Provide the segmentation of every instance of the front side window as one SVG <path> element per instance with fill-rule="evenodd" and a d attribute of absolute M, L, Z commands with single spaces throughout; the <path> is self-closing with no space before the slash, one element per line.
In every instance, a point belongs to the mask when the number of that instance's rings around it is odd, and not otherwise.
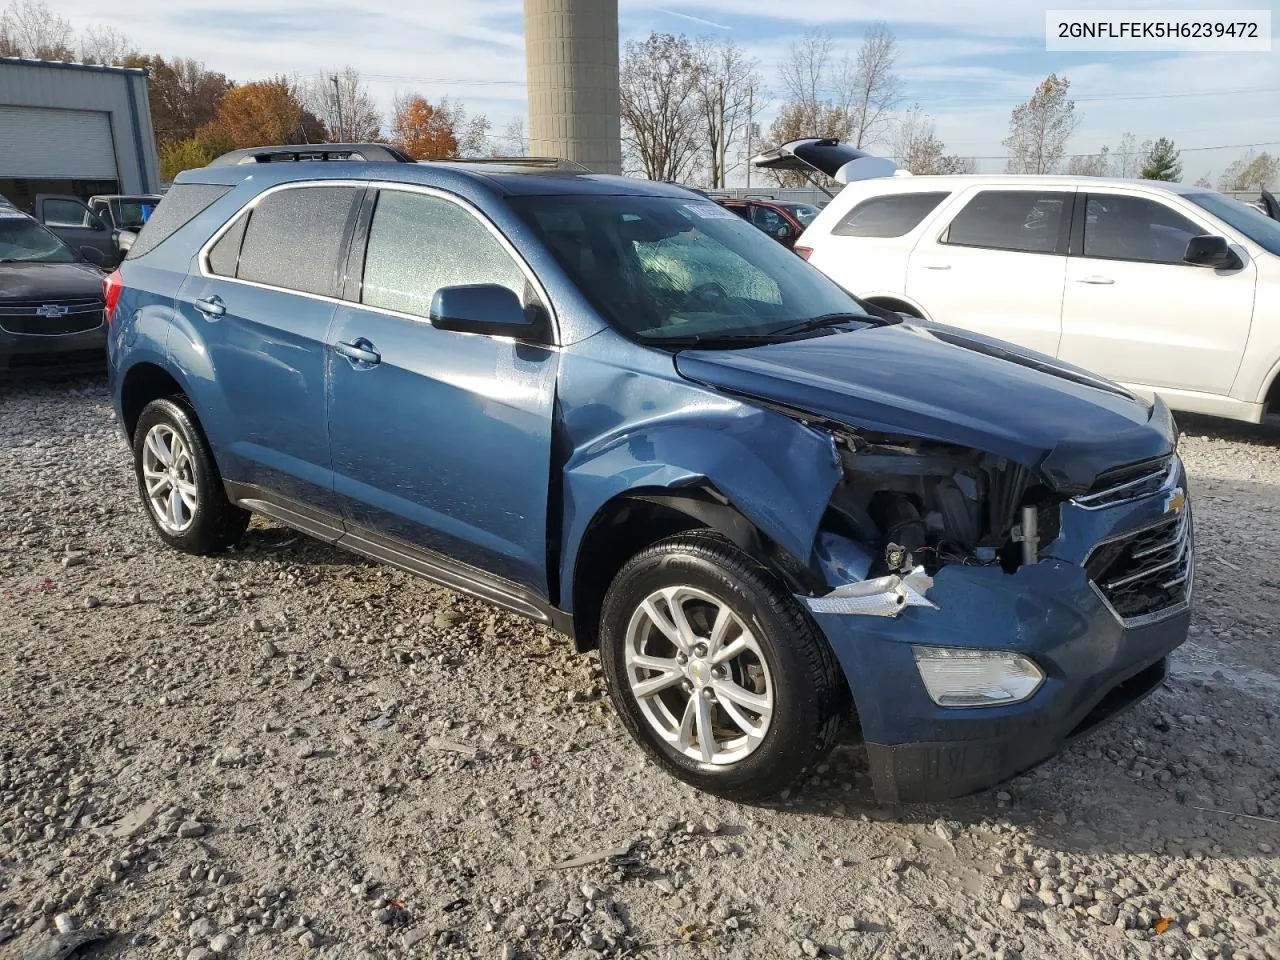
<path fill-rule="evenodd" d="M 768 337 L 809 320 L 840 314 L 860 320 L 866 315 L 854 298 L 777 242 L 713 202 L 679 197 L 627 196 L 528 196 L 511 198 L 508 203 L 533 230 L 572 281 L 609 324 L 632 338 L 653 344 L 737 337 Z"/>
<path fill-rule="evenodd" d="M 310 186 L 281 190 L 263 197 L 250 212 L 236 268 L 236 277 L 243 280 L 306 293 L 327 296 L 335 295 L 346 227 L 359 189 L 347 186 Z"/>
<path fill-rule="evenodd" d="M 1119 195 L 1091 194 L 1087 201 L 1082 252 L 1084 257 L 1170 264 L 1182 263 L 1190 238 L 1206 233 L 1202 228 L 1165 205 L 1147 198 Z"/>
<path fill-rule="evenodd" d="M 49 263 L 68 263 L 77 261 L 77 257 L 66 243 L 36 222 L 22 214 L 7 213 L 0 207 L 0 263 L 38 262 Z"/>
<path fill-rule="evenodd" d="M 945 192 L 907 193 L 870 198 L 858 204 L 843 217 L 832 230 L 832 234 L 838 236 L 877 238 L 894 238 L 904 236 L 916 228 L 949 194 Z"/>
<path fill-rule="evenodd" d="M 72 200 L 52 199 L 46 199 L 42 206 L 42 215 L 45 225 L 52 227 L 65 228 L 89 228 L 94 224 L 93 216 L 85 206 Z"/>
<path fill-rule="evenodd" d="M 983 190 L 972 198 L 951 223 L 942 241 L 947 244 L 1017 252 L 1052 254 L 1060 248 L 1072 196 L 1070 193 L 1023 190 Z"/>
<path fill-rule="evenodd" d="M 385 189 L 379 195 L 370 228 L 363 275 L 361 303 L 426 319 L 435 293 L 440 287 L 473 284 L 497 284 L 508 287 L 526 302 L 526 278 L 519 265 L 485 225 L 459 204 L 435 195 Z"/>
<path fill-rule="evenodd" d="M 756 226 L 770 234 L 776 234 L 778 228 L 787 224 L 782 216 L 772 208 L 761 206 L 753 206 L 752 219 Z"/>

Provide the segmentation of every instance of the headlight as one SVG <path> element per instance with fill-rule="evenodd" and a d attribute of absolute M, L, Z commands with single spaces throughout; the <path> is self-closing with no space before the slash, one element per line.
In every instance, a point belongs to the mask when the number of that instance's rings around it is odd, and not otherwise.
<path fill-rule="evenodd" d="M 913 646 L 913 654 L 922 680 L 931 699 L 941 707 L 965 707 L 1010 704 L 1027 700 L 1039 689 L 1045 678 L 1039 667 L 1027 656 L 1010 652 L 926 646 Z"/>

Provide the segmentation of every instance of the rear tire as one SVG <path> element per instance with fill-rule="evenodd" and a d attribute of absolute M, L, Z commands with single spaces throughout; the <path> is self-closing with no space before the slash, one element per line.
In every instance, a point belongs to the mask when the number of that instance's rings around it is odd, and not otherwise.
<path fill-rule="evenodd" d="M 143 410 L 135 428 L 133 445 L 135 476 L 143 506 L 156 533 L 169 546 L 188 553 L 200 555 L 219 552 L 237 543 L 249 524 L 251 514 L 229 502 L 207 440 L 193 412 L 181 398 L 152 400 Z"/>
<path fill-rule="evenodd" d="M 615 578 L 604 599 L 600 631 L 602 660 L 613 703 L 631 735 L 669 772 L 704 791 L 739 801 L 757 801 L 778 795 L 829 752 L 839 728 L 847 691 L 827 641 L 796 601 L 771 572 L 723 538 L 710 532 L 696 532 L 665 539 L 629 560 Z"/>

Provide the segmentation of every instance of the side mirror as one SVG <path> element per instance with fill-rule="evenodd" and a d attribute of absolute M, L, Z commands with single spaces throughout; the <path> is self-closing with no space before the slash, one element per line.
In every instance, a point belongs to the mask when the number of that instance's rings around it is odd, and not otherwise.
<path fill-rule="evenodd" d="M 533 333 L 537 326 L 532 311 L 526 311 L 518 296 L 509 288 L 495 284 L 474 284 L 443 287 L 435 291 L 429 314 L 430 322 L 438 329 L 493 336 L 526 337 Z"/>
<path fill-rule="evenodd" d="M 1206 235 L 1192 237 L 1188 243 L 1183 261 L 1188 264 L 1218 269 L 1237 269 L 1244 265 L 1239 257 L 1230 247 L 1226 238 L 1220 236 Z"/>
<path fill-rule="evenodd" d="M 84 245 L 79 248 L 79 253 L 83 259 L 100 267 L 104 265 L 106 259 L 104 253 L 99 249 L 95 247 Z"/>
<path fill-rule="evenodd" d="M 130 250 L 137 238 L 137 233 L 127 230 L 121 230 L 116 233 L 115 240 L 117 247 L 122 253 L 126 253 Z"/>

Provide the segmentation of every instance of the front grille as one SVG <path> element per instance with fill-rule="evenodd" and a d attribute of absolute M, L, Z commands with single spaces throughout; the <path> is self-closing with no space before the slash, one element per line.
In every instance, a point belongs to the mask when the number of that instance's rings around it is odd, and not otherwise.
<path fill-rule="evenodd" d="M 1186 603 L 1191 586 L 1192 554 L 1190 511 L 1185 509 L 1152 526 L 1120 539 L 1103 544 L 1097 548 L 1085 564 L 1089 578 L 1117 615 L 1124 621 L 1171 613 Z"/>
<path fill-rule="evenodd" d="M 33 300 L 0 300 L 0 329 L 15 335 L 40 336 L 59 336 L 85 332 L 95 329 L 104 322 L 104 300 L 100 297 Z M 59 316 L 44 316 L 41 311 L 56 312 Z"/>
<path fill-rule="evenodd" d="M 1088 509 L 1097 509 L 1130 501 L 1155 493 L 1163 487 L 1176 466 L 1172 455 L 1116 469 L 1102 474 L 1088 493 L 1075 498 L 1075 503 Z"/>

